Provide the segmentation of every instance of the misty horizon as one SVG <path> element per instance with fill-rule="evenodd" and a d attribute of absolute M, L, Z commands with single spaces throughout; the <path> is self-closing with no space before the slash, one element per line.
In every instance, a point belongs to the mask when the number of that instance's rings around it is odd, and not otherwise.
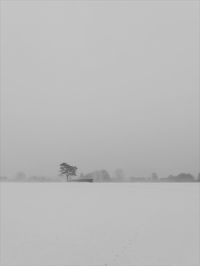
<path fill-rule="evenodd" d="M 105 169 L 97 170 L 86 173 L 80 172 L 76 166 L 71 166 L 68 164 L 70 168 L 71 167 L 75 167 L 76 171 L 68 175 L 70 177 L 66 177 L 68 170 L 60 169 L 59 173 L 54 176 L 28 175 L 22 171 L 17 172 L 13 177 L 0 176 L 0 181 L 3 182 L 9 181 L 30 182 L 74 182 L 72 181 L 81 182 L 120 182 L 118 183 L 127 182 L 151 182 L 155 183 L 160 182 L 200 182 L 200 172 L 196 177 L 190 173 L 186 173 L 182 172 L 174 175 L 174 173 L 164 177 L 159 176 L 156 172 L 151 173 L 151 175 L 145 176 L 136 176 L 133 174 L 128 177 L 123 169 L 116 169 L 111 173 Z"/>

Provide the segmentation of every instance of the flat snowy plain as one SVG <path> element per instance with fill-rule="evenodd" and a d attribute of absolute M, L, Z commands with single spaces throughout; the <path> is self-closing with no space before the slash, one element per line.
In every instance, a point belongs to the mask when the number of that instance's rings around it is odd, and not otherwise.
<path fill-rule="evenodd" d="M 176 184 L 168 183 L 133 183 L 112 183 L 108 184 L 86 183 L 2 183 L 0 184 L 1 210 L 1 266 L 42 266 L 53 265 L 57 266 L 90 265 L 145 265 L 200 266 L 200 249 L 200 183 L 180 183 Z"/>

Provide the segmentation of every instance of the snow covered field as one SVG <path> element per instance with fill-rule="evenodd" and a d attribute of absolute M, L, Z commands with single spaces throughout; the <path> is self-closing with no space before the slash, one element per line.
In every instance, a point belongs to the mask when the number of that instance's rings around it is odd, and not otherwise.
<path fill-rule="evenodd" d="M 168 265 L 177 266 L 181 265 L 194 266 L 200 265 L 199 255 L 200 241 L 200 212 L 199 208 L 200 184 L 173 184 L 169 183 L 161 184 L 144 183 L 140 184 L 118 184 L 72 183 L 68 184 L 62 183 L 43 184 L 33 183 L 29 184 L 21 183 L 2 183 L 0 188 L 1 206 L 1 266 L 15 265 L 19 266 L 68 265 Z"/>

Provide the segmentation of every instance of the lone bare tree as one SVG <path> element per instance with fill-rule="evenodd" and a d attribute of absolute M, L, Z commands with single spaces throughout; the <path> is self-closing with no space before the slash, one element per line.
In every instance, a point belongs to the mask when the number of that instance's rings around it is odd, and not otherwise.
<path fill-rule="evenodd" d="M 66 175 L 67 181 L 69 181 L 69 177 L 72 176 L 76 176 L 76 172 L 78 168 L 76 166 L 72 166 L 66 163 L 61 163 L 60 166 L 60 175 Z"/>

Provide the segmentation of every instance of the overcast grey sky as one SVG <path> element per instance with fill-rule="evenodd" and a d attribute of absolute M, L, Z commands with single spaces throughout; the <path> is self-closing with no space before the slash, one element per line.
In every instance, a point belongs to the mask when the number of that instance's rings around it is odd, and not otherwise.
<path fill-rule="evenodd" d="M 161 177 L 182 172 L 190 172 L 196 175 L 199 169 L 199 80 L 198 1 L 98 1 L 94 2 L 88 1 L 1 1 L 1 8 L 1 159 L 1 175 L 13 176 L 17 171 L 23 171 L 28 175 L 57 175 L 60 163 L 64 161 L 75 165 L 84 173 L 97 169 L 105 168 L 111 172 L 117 168 L 123 168 L 127 175 L 141 176 L 150 175 L 155 170 Z"/>

